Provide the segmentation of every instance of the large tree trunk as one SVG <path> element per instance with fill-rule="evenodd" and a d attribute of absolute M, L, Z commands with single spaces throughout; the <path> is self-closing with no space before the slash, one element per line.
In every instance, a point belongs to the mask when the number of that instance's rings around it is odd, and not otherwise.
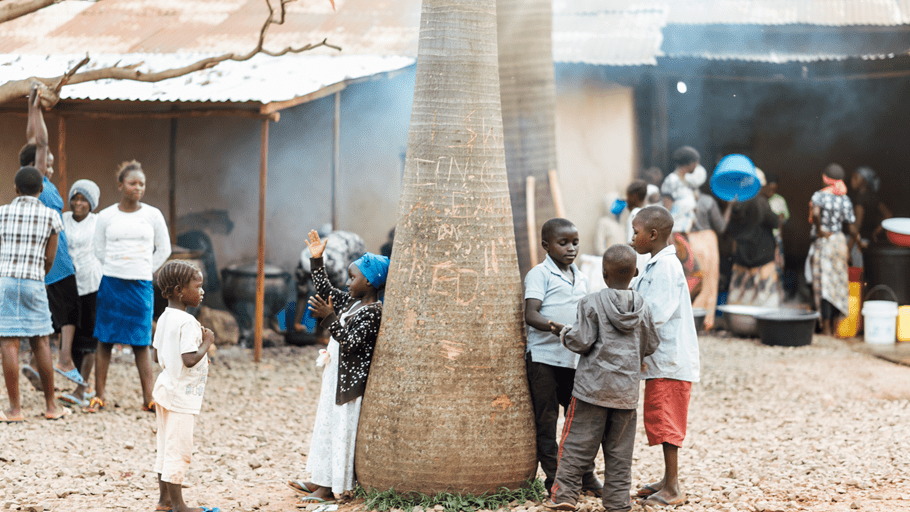
<path fill-rule="evenodd" d="M 536 456 L 534 427 L 524 363 L 525 336 L 522 315 L 522 290 L 517 264 L 504 154 L 499 93 L 495 2 L 488 0 L 423 0 L 415 90 L 404 178 L 382 324 L 363 403 L 356 447 L 356 469 L 359 482 L 366 487 L 432 493 L 439 491 L 482 493 L 504 487 L 515 488 L 536 473 Z"/>
<path fill-rule="evenodd" d="M 515 232 L 521 276 L 539 262 L 542 251 L 539 247 L 529 247 L 528 227 L 538 232 L 543 223 L 556 216 L 548 175 L 549 171 L 556 170 L 555 111 L 555 84 L 552 51 L 552 0 L 496 0 L 498 13 L 498 34 L 501 98 L 506 157 L 513 212 L 515 219 Z M 526 186 L 528 176 L 535 176 L 537 186 L 535 192 L 536 201 L 535 218 L 527 219 Z"/>

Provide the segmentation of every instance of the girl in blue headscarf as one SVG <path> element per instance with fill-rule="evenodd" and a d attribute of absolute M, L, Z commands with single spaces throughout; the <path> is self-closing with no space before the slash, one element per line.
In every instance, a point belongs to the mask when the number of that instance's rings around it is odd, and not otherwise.
<path fill-rule="evenodd" d="M 309 495 L 301 499 L 305 503 L 325 504 L 333 502 L 335 493 L 339 494 L 355 488 L 354 471 L 354 448 L 362 398 L 380 325 L 384 289 L 389 267 L 389 258 L 368 253 L 351 264 L 348 270 L 347 292 L 334 288 L 328 279 L 322 257 L 326 244 L 315 231 L 311 231 L 307 243 L 311 253 L 312 278 L 318 293 L 308 301 L 312 316 L 322 319 L 320 324 L 332 334 L 327 349 L 321 352 L 317 365 L 321 362 L 325 365 L 321 390 L 306 468 L 311 474 L 310 481 L 293 480 L 288 482 L 293 489 Z"/>

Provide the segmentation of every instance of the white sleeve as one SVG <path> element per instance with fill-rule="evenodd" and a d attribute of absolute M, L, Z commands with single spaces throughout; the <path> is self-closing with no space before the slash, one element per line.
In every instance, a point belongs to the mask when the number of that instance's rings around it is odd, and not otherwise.
<path fill-rule="evenodd" d="M 99 261 L 103 264 L 105 259 L 106 243 L 106 238 L 107 216 L 102 213 L 97 216 L 93 241 L 93 246 L 95 255 Z"/>
<path fill-rule="evenodd" d="M 168 229 L 162 213 L 156 208 L 153 213 L 154 241 L 154 248 L 152 264 L 152 273 L 156 271 L 167 261 L 170 256 L 172 251 Z"/>

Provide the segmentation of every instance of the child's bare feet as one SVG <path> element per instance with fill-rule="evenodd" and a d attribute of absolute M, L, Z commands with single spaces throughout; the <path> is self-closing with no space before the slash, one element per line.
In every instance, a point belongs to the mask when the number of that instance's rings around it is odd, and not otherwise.
<path fill-rule="evenodd" d="M 24 418 L 21 413 L 21 410 L 14 410 L 10 409 L 0 413 L 0 422 L 9 423 L 16 423 L 24 421 Z"/>

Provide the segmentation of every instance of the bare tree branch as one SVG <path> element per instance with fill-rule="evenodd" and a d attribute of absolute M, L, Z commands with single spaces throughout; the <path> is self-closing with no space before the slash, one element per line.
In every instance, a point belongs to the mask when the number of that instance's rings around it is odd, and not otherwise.
<path fill-rule="evenodd" d="M 28 0 L 16 2 L 11 0 L 7 0 L 0 5 L 0 23 L 12 20 L 39 10 L 59 2 L 63 0 Z"/>
<path fill-rule="evenodd" d="M 256 46 L 245 54 L 230 53 L 203 59 L 186 66 L 147 73 L 136 70 L 142 63 L 138 63 L 122 66 L 118 63 L 113 66 L 80 72 L 77 71 L 91 60 L 88 55 L 63 75 L 50 78 L 30 77 L 25 79 L 10 81 L 0 85 L 0 104 L 28 95 L 32 84 L 36 82 L 42 83 L 48 90 L 42 92 L 42 103 L 45 108 L 50 108 L 59 101 L 59 91 L 65 85 L 73 85 L 86 82 L 108 79 L 127 80 L 146 82 L 157 82 L 213 67 L 224 61 L 246 61 L 260 53 L 275 57 L 283 56 L 289 53 L 300 53 L 320 47 L 326 47 L 341 51 L 340 47 L 330 44 L 324 39 L 318 43 L 312 43 L 299 47 L 286 47 L 277 51 L 268 50 L 264 47 L 267 33 L 271 25 L 280 25 L 284 23 L 286 14 L 286 5 L 296 0 L 279 0 L 277 8 L 272 5 L 273 0 L 265 0 L 269 10 L 269 15 L 262 25 Z"/>

